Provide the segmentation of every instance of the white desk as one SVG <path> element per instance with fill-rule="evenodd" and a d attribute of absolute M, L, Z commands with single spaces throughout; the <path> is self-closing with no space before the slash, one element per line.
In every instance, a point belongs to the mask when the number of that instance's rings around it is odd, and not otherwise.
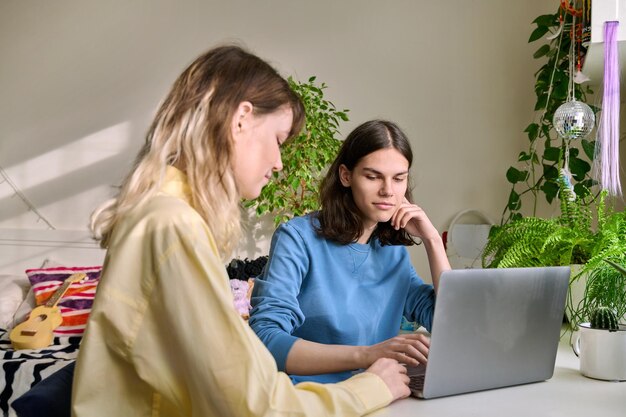
<path fill-rule="evenodd" d="M 569 344 L 569 335 L 562 336 L 557 355 L 555 370 L 553 377 L 547 381 L 525 385 L 426 400 L 416 399 L 412 397 L 398 401 L 383 409 L 369 415 L 373 417 L 461 417 L 467 416 L 490 417 L 626 417 L 626 382 L 613 382 L 593 380 L 582 376 L 579 371 L 579 360 L 574 354 Z"/>

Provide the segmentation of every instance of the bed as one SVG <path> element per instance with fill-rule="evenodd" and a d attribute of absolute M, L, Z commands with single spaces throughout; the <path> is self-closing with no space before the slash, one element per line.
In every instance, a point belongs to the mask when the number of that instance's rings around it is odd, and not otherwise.
<path fill-rule="evenodd" d="M 0 412 L 3 417 L 17 417 L 16 411 L 10 406 L 14 401 L 46 378 L 72 363 L 77 356 L 81 338 L 95 293 L 105 252 L 92 240 L 88 231 L 0 229 L 0 358 L 2 369 L 0 380 Z M 62 282 L 77 272 L 85 272 L 86 278 L 78 283 L 72 283 L 58 302 L 64 317 L 63 323 L 57 328 L 51 345 L 40 349 L 14 350 L 9 337 L 12 328 L 26 319 L 33 308 L 43 302 L 61 286 Z M 234 298 L 234 307 L 243 318 L 247 319 L 250 306 L 249 301 L 254 277 L 260 273 L 267 260 L 265 255 L 252 260 L 234 259 L 226 266 Z"/>
<path fill-rule="evenodd" d="M 78 331 L 56 334 L 51 345 L 41 349 L 14 350 L 9 339 L 10 329 L 27 318 L 29 313 L 36 303 L 35 293 L 26 270 L 37 271 L 48 268 L 98 267 L 102 265 L 104 251 L 91 239 L 88 231 L 9 229 L 0 229 L 0 359 L 2 363 L 2 369 L 0 381 L 0 413 L 5 417 L 14 417 L 17 413 L 9 406 L 13 401 L 39 382 L 72 362 L 76 358 L 81 337 Z"/>

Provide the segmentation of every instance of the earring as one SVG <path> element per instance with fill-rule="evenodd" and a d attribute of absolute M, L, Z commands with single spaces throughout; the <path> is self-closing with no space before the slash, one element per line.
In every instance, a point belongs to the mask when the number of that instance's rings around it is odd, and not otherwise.
<path fill-rule="evenodd" d="M 242 127 L 241 123 L 238 123 L 237 127 L 238 125 L 238 132 L 240 132 Z"/>

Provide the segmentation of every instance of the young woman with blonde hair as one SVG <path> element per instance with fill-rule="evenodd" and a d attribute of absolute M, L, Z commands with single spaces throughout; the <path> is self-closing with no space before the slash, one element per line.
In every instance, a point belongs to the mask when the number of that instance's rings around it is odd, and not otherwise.
<path fill-rule="evenodd" d="M 282 169 L 279 146 L 299 131 L 303 123 L 303 105 L 282 77 L 266 62 L 234 45 L 214 48 L 196 59 L 178 78 L 157 113 L 134 167 L 122 185 L 118 195 L 93 213 L 92 228 L 107 250 L 103 273 L 77 362 L 73 386 L 72 411 L 76 417 L 149 415 L 156 416 L 355 416 L 370 412 L 408 394 L 406 370 L 396 360 L 386 359 L 375 362 L 366 372 L 340 384 L 303 384 L 294 386 L 286 375 L 278 371 L 271 355 L 235 311 L 224 264 L 240 235 L 240 198 L 256 198 L 274 171 Z"/>

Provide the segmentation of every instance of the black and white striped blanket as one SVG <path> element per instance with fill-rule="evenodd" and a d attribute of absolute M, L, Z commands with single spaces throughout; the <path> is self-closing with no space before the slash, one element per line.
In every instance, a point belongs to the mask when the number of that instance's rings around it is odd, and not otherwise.
<path fill-rule="evenodd" d="M 0 380 L 0 412 L 3 417 L 16 417 L 15 411 L 9 406 L 12 402 L 39 382 L 71 362 L 76 358 L 81 337 L 65 337 L 55 338 L 53 344 L 47 348 L 35 350 L 24 350 L 14 351 L 9 340 L 9 331 L 0 328 L 0 361 L 1 365 Z"/>

